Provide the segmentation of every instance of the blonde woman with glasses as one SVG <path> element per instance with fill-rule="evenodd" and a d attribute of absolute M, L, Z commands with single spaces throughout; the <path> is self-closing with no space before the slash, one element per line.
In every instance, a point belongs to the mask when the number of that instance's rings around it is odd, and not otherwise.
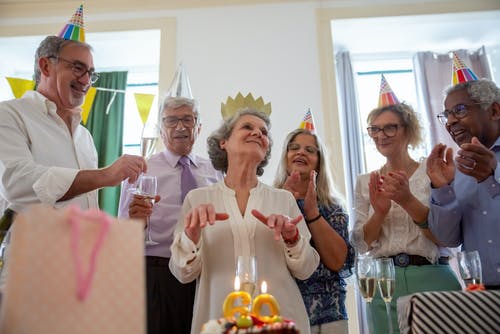
<path fill-rule="evenodd" d="M 426 172 L 425 162 L 417 162 L 409 155 L 408 146 L 417 147 L 421 141 L 420 125 L 413 109 L 407 104 L 400 102 L 373 109 L 368 116 L 368 133 L 373 140 L 377 149 L 386 159 L 385 164 L 377 171 L 358 176 L 356 187 L 355 212 L 355 224 L 351 240 L 359 253 L 367 253 L 376 258 L 389 257 L 394 260 L 396 275 L 395 287 L 391 305 L 391 318 L 395 332 L 399 333 L 397 320 L 396 303 L 398 297 L 421 291 L 452 290 L 459 290 L 460 286 L 448 263 L 448 259 L 440 255 L 440 247 L 428 228 L 427 220 L 430 191 L 430 182 Z M 372 316 L 374 327 L 373 333 L 388 333 L 386 312 L 384 303 L 378 290 L 369 307 Z"/>

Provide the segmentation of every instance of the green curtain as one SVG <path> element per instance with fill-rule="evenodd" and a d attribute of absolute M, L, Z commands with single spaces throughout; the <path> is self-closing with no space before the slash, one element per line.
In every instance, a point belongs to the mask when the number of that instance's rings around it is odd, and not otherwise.
<path fill-rule="evenodd" d="M 122 155 L 122 148 L 123 126 L 125 102 L 125 94 L 122 92 L 112 92 L 97 90 L 97 92 L 89 116 L 86 126 L 92 135 L 98 154 L 98 166 L 103 167 L 112 164 L 116 159 Z M 99 72 L 99 79 L 93 86 L 124 91 L 126 89 L 128 72 Z M 114 216 L 117 215 L 120 192 L 120 186 L 103 188 L 99 192 L 99 205 L 101 209 Z"/>

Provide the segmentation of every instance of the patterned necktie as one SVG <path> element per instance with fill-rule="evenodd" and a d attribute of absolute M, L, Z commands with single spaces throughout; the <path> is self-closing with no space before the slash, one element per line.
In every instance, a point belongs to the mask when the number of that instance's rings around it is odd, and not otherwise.
<path fill-rule="evenodd" d="M 181 179 L 181 200 L 184 201 L 184 199 L 187 193 L 191 190 L 197 187 L 196 182 L 196 181 L 192 173 L 190 165 L 190 159 L 186 156 L 182 156 L 179 161 L 179 165 L 180 164 L 182 168 Z"/>

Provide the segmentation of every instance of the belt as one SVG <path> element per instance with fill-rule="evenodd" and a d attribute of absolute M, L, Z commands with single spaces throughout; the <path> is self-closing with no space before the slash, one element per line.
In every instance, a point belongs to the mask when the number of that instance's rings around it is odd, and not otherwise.
<path fill-rule="evenodd" d="M 154 256 L 146 256 L 146 265 L 151 266 L 168 266 L 170 258 L 166 258 Z"/>
<path fill-rule="evenodd" d="M 432 265 L 432 263 L 431 262 L 427 260 L 427 258 L 417 255 L 413 255 L 405 253 L 399 253 L 399 254 L 392 256 L 388 256 L 393 259 L 394 263 L 394 265 L 401 267 L 406 267 L 409 265 L 414 265 L 418 266 L 427 265 Z M 449 261 L 449 257 L 440 257 L 438 260 L 438 264 L 447 265 Z"/>

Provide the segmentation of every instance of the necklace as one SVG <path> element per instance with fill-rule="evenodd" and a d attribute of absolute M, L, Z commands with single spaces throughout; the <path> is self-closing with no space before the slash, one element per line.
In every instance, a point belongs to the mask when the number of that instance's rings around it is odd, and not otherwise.
<path fill-rule="evenodd" d="M 410 177 L 415 171 L 418 167 L 419 165 L 416 161 L 412 160 L 411 161 L 408 166 L 407 166 L 402 170 L 405 171 L 408 177 Z M 385 175 L 390 172 L 395 171 L 393 170 L 389 170 L 387 166 L 387 164 L 384 164 L 380 170 L 381 175 Z"/>

